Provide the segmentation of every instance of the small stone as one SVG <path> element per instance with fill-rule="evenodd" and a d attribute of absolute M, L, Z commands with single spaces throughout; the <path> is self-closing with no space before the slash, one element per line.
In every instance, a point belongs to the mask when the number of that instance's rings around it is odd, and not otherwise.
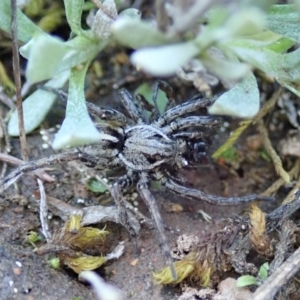
<path fill-rule="evenodd" d="M 13 268 L 13 273 L 16 275 L 20 275 L 22 272 L 20 268 Z"/>
<path fill-rule="evenodd" d="M 18 261 L 15 262 L 17 266 L 21 268 L 22 267 L 22 263 Z"/>
<path fill-rule="evenodd" d="M 130 263 L 132 266 L 136 266 L 138 262 L 139 259 L 135 259 Z"/>

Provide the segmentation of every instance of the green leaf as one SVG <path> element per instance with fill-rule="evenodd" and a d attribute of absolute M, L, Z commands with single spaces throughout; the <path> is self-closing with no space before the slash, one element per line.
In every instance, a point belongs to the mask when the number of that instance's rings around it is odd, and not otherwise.
<path fill-rule="evenodd" d="M 24 122 L 25 132 L 30 133 L 40 125 L 51 108 L 54 103 L 57 96 L 55 94 L 39 89 L 38 89 L 23 101 L 23 106 Z M 58 88 L 62 88 L 68 80 L 70 73 L 69 69 L 67 71 L 60 73 L 45 84 L 46 86 L 57 89 Z M 11 136 L 19 136 L 19 127 L 17 109 L 12 114 L 9 121 L 8 126 L 8 134 Z"/>
<path fill-rule="evenodd" d="M 94 59 L 99 52 L 102 51 L 107 44 L 107 42 L 96 40 L 92 40 L 83 36 L 78 36 L 73 39 L 65 43 L 73 50 L 65 56 L 56 70 L 56 74 L 63 71 L 74 67 L 80 64 Z"/>
<path fill-rule="evenodd" d="M 83 31 L 81 25 L 81 19 L 82 13 L 84 6 L 84 0 L 64 0 L 66 15 L 68 23 L 71 28 L 72 31 L 78 35 L 82 34 Z"/>
<path fill-rule="evenodd" d="M 296 42 L 300 42 L 300 20 L 298 11 L 294 5 L 274 5 L 269 12 L 267 19 L 267 28 L 270 30 L 280 34 L 285 37 L 290 39 Z"/>
<path fill-rule="evenodd" d="M 198 51 L 199 51 L 196 46 L 193 42 L 185 42 L 187 43 L 182 43 L 163 46 L 156 47 L 144 48 L 138 50 L 133 53 L 130 59 L 133 64 L 154 76 L 169 76 L 174 75 L 177 70 L 181 67 L 185 65 L 190 59 L 197 55 Z"/>
<path fill-rule="evenodd" d="M 58 149 L 83 145 L 98 142 L 101 138 L 110 140 L 116 142 L 117 139 L 109 135 L 103 134 L 98 131 L 90 118 L 86 107 L 84 93 L 84 80 L 89 63 L 85 63 L 81 68 L 74 68 L 71 70 L 71 74 L 69 82 L 69 89 L 66 113 L 66 117 L 64 120 L 61 128 L 57 134 L 53 143 L 53 148 Z"/>
<path fill-rule="evenodd" d="M 237 12 L 229 17 L 227 21 L 224 25 L 226 30 L 230 32 L 232 36 L 242 36 L 251 35 L 262 31 L 265 26 L 266 20 L 265 13 L 256 7 L 250 6 L 239 10 Z"/>
<path fill-rule="evenodd" d="M 292 82 L 284 82 L 281 84 L 292 92 L 299 97 L 300 97 L 300 82 L 290 83 Z"/>
<path fill-rule="evenodd" d="M 239 287 L 243 287 L 251 285 L 257 285 L 258 283 L 256 278 L 250 275 L 245 275 L 243 276 L 242 276 L 237 279 L 236 286 Z"/>
<path fill-rule="evenodd" d="M 111 27 L 112 35 L 117 41 L 119 43 L 125 46 L 130 47 L 134 49 L 148 46 L 152 46 L 168 44 L 176 41 L 176 39 L 169 37 L 160 31 L 152 24 L 148 22 L 140 20 L 137 18 L 121 17 L 113 23 Z"/>
<path fill-rule="evenodd" d="M 267 262 L 265 263 L 260 267 L 258 275 L 261 279 L 265 280 L 268 276 L 269 267 L 269 263 Z"/>
<path fill-rule="evenodd" d="M 28 59 L 28 62 L 26 70 L 26 76 L 27 80 L 31 83 L 35 83 L 47 79 L 51 78 L 57 73 L 56 71 L 60 64 L 63 58 L 71 49 L 63 42 L 59 39 L 49 35 L 39 34 L 33 37 L 29 42 L 20 48 L 21 55 Z"/>
<path fill-rule="evenodd" d="M 128 18 L 140 20 L 141 18 L 141 13 L 138 9 L 132 8 L 128 8 L 124 10 L 119 14 L 119 17 L 128 17 Z"/>
<path fill-rule="evenodd" d="M 278 52 L 282 52 L 285 50 L 291 47 L 291 45 L 295 44 L 295 43 L 288 39 L 282 37 L 282 35 L 275 33 L 271 31 L 264 31 L 259 33 L 245 37 L 239 37 L 233 41 L 233 44 L 237 43 L 242 46 L 246 47 L 250 46 L 250 48 L 263 48 L 261 47 L 269 48 L 280 45 L 280 47 L 281 51 L 276 51 Z M 290 46 L 287 48 L 287 44 Z M 283 46 L 280 44 L 284 44 Z"/>
<path fill-rule="evenodd" d="M 67 42 L 62 42 L 52 36 L 44 34 L 46 35 L 39 35 L 20 48 L 20 51 L 23 56 L 29 60 L 27 65 L 26 74 L 31 82 L 36 82 L 47 79 L 52 78 L 53 76 L 87 61 L 91 60 L 106 46 L 106 42 L 92 40 L 83 36 L 78 36 Z"/>
<path fill-rule="evenodd" d="M 299 15 L 300 15 L 300 0 L 293 0 L 293 3 Z"/>
<path fill-rule="evenodd" d="M 232 39 L 236 37 L 247 36 L 251 35 L 256 34 L 262 31 L 265 25 L 265 14 L 260 10 L 254 7 L 252 7 L 245 9 L 239 9 L 235 14 L 230 13 L 226 15 L 223 11 L 220 18 L 220 13 L 217 11 L 211 14 L 208 26 L 202 28 L 200 34 L 196 37 L 195 42 L 199 49 L 199 52 L 204 50 L 218 43 L 222 43 Z"/>
<path fill-rule="evenodd" d="M 213 56 L 211 52 L 206 52 L 201 55 L 201 61 L 203 64 L 207 69 L 207 70 L 216 75 L 221 79 L 224 80 L 228 80 L 236 82 L 240 80 L 251 70 L 251 66 L 249 64 L 245 64 L 235 60 L 236 61 L 231 61 L 225 58 L 220 58 L 216 55 L 217 56 Z"/>
<path fill-rule="evenodd" d="M 300 48 L 292 52 L 284 54 L 279 54 L 272 51 L 266 48 L 257 48 L 252 44 L 252 40 L 237 40 L 229 42 L 228 45 L 230 48 L 241 60 L 249 63 L 253 66 L 263 71 L 270 76 L 274 77 L 278 82 L 285 86 L 294 86 L 294 90 L 299 85 L 300 79 Z"/>
<path fill-rule="evenodd" d="M 237 151 L 234 147 L 230 147 L 230 148 L 226 150 L 223 153 L 222 151 L 221 157 L 226 161 L 230 163 L 231 163 L 239 159 L 239 155 Z"/>
<path fill-rule="evenodd" d="M 259 110 L 260 102 L 259 92 L 255 76 L 250 72 L 241 82 L 236 85 L 230 90 L 220 96 L 216 101 L 209 109 L 209 113 L 214 114 L 224 115 L 228 115 L 243 118 L 251 118 L 256 115 Z"/>
<path fill-rule="evenodd" d="M 272 44 L 271 44 L 265 48 L 278 53 L 283 53 L 285 52 L 293 46 L 295 45 L 295 42 L 289 39 L 285 38 L 282 38 L 280 39 Z"/>
<path fill-rule="evenodd" d="M 146 101 L 152 105 L 154 105 L 153 100 L 153 88 L 147 83 L 143 83 L 136 89 L 134 93 L 135 95 L 140 94 L 146 99 Z M 168 102 L 168 98 L 167 98 L 165 93 L 161 90 L 159 90 L 157 96 L 157 103 L 159 111 L 162 115 L 164 113 Z"/>
<path fill-rule="evenodd" d="M 269 9 L 269 7 L 274 3 L 278 1 L 274 0 L 262 0 L 264 1 L 260 0 L 243 0 L 242 2 L 247 5 L 251 5 L 259 8 L 265 11 Z"/>
<path fill-rule="evenodd" d="M 95 178 L 91 178 L 87 183 L 86 188 L 95 193 L 104 193 L 107 189 L 105 185 L 100 182 L 96 179 Z"/>
<path fill-rule="evenodd" d="M 23 42 L 25 43 L 29 41 L 36 33 L 43 34 L 47 35 L 46 34 L 30 20 L 27 16 L 23 14 L 21 10 L 17 9 L 18 29 L 18 39 Z M 1 0 L 0 3 L 0 29 L 8 33 L 11 33 L 11 5 L 10 0 Z"/>

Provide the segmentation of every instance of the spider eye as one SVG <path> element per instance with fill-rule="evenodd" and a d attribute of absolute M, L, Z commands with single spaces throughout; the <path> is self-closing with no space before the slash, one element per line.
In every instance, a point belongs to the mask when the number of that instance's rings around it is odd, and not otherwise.
<path fill-rule="evenodd" d="M 199 152 L 206 152 L 206 146 L 205 142 L 197 142 L 199 143 L 195 143 L 194 146 L 194 150 L 198 151 Z"/>
<path fill-rule="evenodd" d="M 195 161 L 203 164 L 207 164 L 208 162 L 208 160 L 206 154 L 206 144 L 203 142 L 198 142 L 193 145 L 193 156 Z"/>
<path fill-rule="evenodd" d="M 189 163 L 188 162 L 186 159 L 182 159 L 182 165 L 186 167 L 186 165 L 187 167 Z"/>

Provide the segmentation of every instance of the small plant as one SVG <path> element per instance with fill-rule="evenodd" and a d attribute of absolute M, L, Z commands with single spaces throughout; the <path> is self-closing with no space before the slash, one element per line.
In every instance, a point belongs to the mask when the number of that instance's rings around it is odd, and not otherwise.
<path fill-rule="evenodd" d="M 89 179 L 86 185 L 86 188 L 91 191 L 95 193 L 104 193 L 107 189 L 107 188 L 104 184 L 100 182 L 95 178 L 90 178 L 92 179 Z"/>
<path fill-rule="evenodd" d="M 255 285 L 259 286 L 263 284 L 263 282 L 267 279 L 268 275 L 269 267 L 269 263 L 267 262 L 260 267 L 257 277 L 256 277 L 249 275 L 244 275 L 238 278 L 237 283 L 237 287 L 243 287 L 251 285 Z"/>
<path fill-rule="evenodd" d="M 94 1 L 99 8 L 92 21 L 88 22 L 91 30 L 82 29 L 82 12 L 87 6 L 84 0 L 64 0 L 65 12 L 73 37 L 65 42 L 46 33 L 38 27 L 22 12 L 18 11 L 18 39 L 25 44 L 20 49 L 21 55 L 28 59 L 26 74 L 27 81 L 33 83 L 48 79 L 47 87 L 60 88 L 69 80 L 69 90 L 66 117 L 53 143 L 53 147 L 57 149 L 69 146 L 78 146 L 109 138 L 96 129 L 87 112 L 84 95 L 84 85 L 86 73 L 90 64 L 101 51 L 116 42 L 131 49 L 135 49 L 130 58 L 132 64 L 153 76 L 160 77 L 177 75 L 182 79 L 194 82 L 198 80 L 210 86 L 212 78 L 223 83 L 228 90 L 219 97 L 210 109 L 210 113 L 235 116 L 243 118 L 251 118 L 256 115 L 260 107 L 260 95 L 256 79 L 252 70 L 257 69 L 270 78 L 278 82 L 299 96 L 299 55 L 300 49 L 291 48 L 300 41 L 299 10 L 299 1 L 288 5 L 274 5 L 277 1 L 238 1 L 229 6 L 212 1 L 208 4 L 198 0 L 189 6 L 166 3 L 156 10 L 156 22 L 141 19 L 141 14 L 137 9 L 130 8 L 119 13 L 114 0 Z M 55 101 L 56 96 L 46 91 L 37 90 L 24 101 L 25 131 L 29 132 L 33 130 L 41 123 Z M 0 29 L 10 33 L 10 22 L 11 12 L 9 0 L 1 0 L 0 5 Z M 10 135 L 15 136 L 19 134 L 17 115 L 16 111 L 9 120 L 8 131 Z"/>
<path fill-rule="evenodd" d="M 55 233 L 50 241 L 36 250 L 37 254 L 52 253 L 56 253 L 58 260 L 54 258 L 50 261 L 51 267 L 55 269 L 59 268 L 60 263 L 65 264 L 79 274 L 81 271 L 88 270 L 93 270 L 104 264 L 108 259 L 104 256 L 95 256 L 87 255 L 83 252 L 90 247 L 95 247 L 100 245 L 105 242 L 105 238 L 108 233 L 107 231 L 91 227 L 82 227 L 80 223 L 82 219 L 80 215 L 72 215 L 68 221 L 66 222 L 64 228 L 59 233 Z"/>
<path fill-rule="evenodd" d="M 48 262 L 51 268 L 56 269 L 54 270 L 58 270 L 60 267 L 60 259 L 56 257 L 52 258 L 48 261 Z"/>
<path fill-rule="evenodd" d="M 20 49 L 20 54 L 28 60 L 26 71 L 26 80 L 31 84 L 45 80 L 49 80 L 45 85 L 51 88 L 61 88 L 69 81 L 68 99 L 65 119 L 53 143 L 53 148 L 58 149 L 70 146 L 78 146 L 97 142 L 101 139 L 110 139 L 107 135 L 101 134 L 94 125 L 87 111 L 84 94 L 84 86 L 87 69 L 98 53 L 102 51 L 111 41 L 110 25 L 120 17 L 131 18 L 138 18 L 141 14 L 135 9 L 127 9 L 118 16 L 116 4 L 113 0 L 107 0 L 102 3 L 98 2 L 100 8 L 90 24 L 91 30 L 84 30 L 81 25 L 81 19 L 85 4 L 85 0 L 64 0 L 66 17 L 72 33 L 73 38 L 65 42 L 58 38 L 48 34 L 34 24 L 22 11 L 18 10 L 18 40 L 24 44 Z M 56 95 L 50 92 L 42 90 L 38 90 L 25 99 L 23 104 L 24 116 L 24 125 L 26 133 L 33 131 L 44 119 L 56 99 Z M 0 29 L 10 33 L 11 11 L 10 0 L 2 0 L 0 4 Z M 19 136 L 17 110 L 11 116 L 8 126 L 8 133 L 12 136 Z"/>
<path fill-rule="evenodd" d="M 38 233 L 34 231 L 30 231 L 27 235 L 27 239 L 28 243 L 30 243 L 35 249 L 36 247 L 36 243 L 43 240 L 43 239 Z"/>

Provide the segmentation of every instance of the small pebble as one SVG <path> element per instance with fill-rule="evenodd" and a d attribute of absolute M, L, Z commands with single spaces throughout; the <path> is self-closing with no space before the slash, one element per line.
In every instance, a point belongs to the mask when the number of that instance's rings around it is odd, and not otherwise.
<path fill-rule="evenodd" d="M 15 262 L 18 267 L 22 267 L 22 263 L 18 261 Z"/>
<path fill-rule="evenodd" d="M 136 266 L 138 262 L 139 259 L 137 259 L 139 258 L 135 259 L 130 263 L 132 266 Z"/>
<path fill-rule="evenodd" d="M 22 273 L 20 268 L 13 268 L 13 273 L 16 275 L 20 275 Z"/>

